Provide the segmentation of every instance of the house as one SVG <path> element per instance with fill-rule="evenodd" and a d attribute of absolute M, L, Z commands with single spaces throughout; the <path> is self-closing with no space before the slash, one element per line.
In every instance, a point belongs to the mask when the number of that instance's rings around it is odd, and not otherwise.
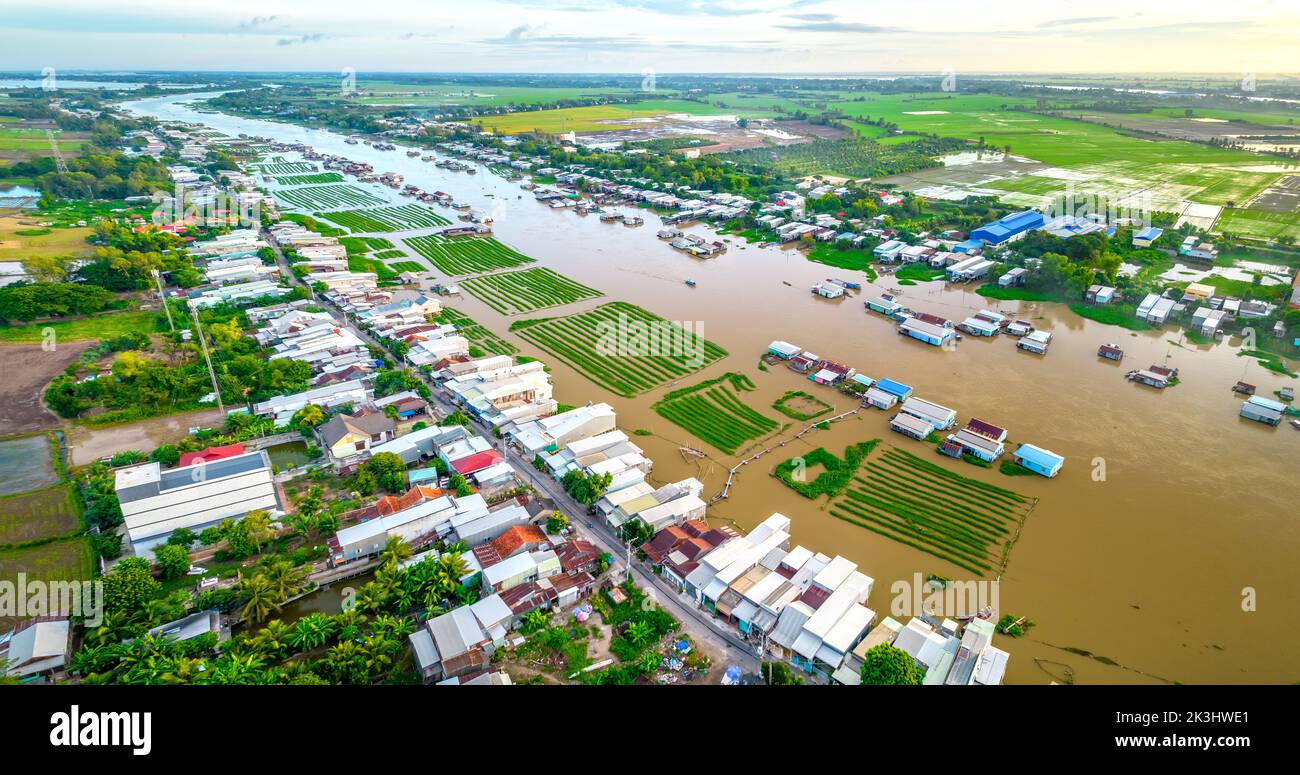
<path fill-rule="evenodd" d="M 47 675 L 63 669 L 68 661 L 70 653 L 72 629 L 71 621 L 65 618 L 40 617 L 19 623 L 11 633 L 7 641 L 7 652 L 0 646 L 0 665 L 5 675 L 23 680 L 33 679 L 38 676 Z"/>
<path fill-rule="evenodd" d="M 1152 365 L 1149 369 L 1140 369 L 1132 371 L 1125 375 L 1127 379 L 1161 389 L 1167 388 L 1171 384 L 1172 378 L 1176 375 L 1176 371 Z"/>
<path fill-rule="evenodd" d="M 1214 309 L 1204 306 L 1198 308 L 1193 314 L 1190 327 L 1204 337 L 1213 337 L 1219 333 L 1220 327 L 1228 315 L 1228 311 L 1221 309 Z"/>
<path fill-rule="evenodd" d="M 338 467 L 354 464 L 369 456 L 373 446 L 393 440 L 395 436 L 396 422 L 382 412 L 363 409 L 352 415 L 336 414 L 327 422 L 319 427 L 316 432 L 322 446 Z"/>
<path fill-rule="evenodd" d="M 1052 336 L 1050 332 L 1035 330 L 1018 339 L 1016 347 L 1037 354 L 1045 354 L 1051 341 Z"/>
<path fill-rule="evenodd" d="M 906 243 L 896 240 L 889 240 L 873 248 L 873 255 L 878 260 L 886 263 L 894 261 L 902 250 L 907 247 Z"/>
<path fill-rule="evenodd" d="M 224 640 L 229 636 L 229 631 L 222 627 L 220 611 L 214 609 L 197 612 L 178 620 L 157 626 L 149 630 L 148 635 L 177 642 L 186 641 L 203 635 L 212 634 L 216 635 L 218 643 Z"/>
<path fill-rule="evenodd" d="M 1116 288 L 1098 284 L 1094 284 L 1086 291 L 1085 296 L 1086 301 L 1096 304 L 1108 304 L 1115 300 Z"/>
<path fill-rule="evenodd" d="M 1045 221 L 1043 214 L 1036 210 L 1027 210 L 1021 212 L 1009 214 L 998 220 L 973 230 L 970 234 L 971 239 L 981 241 L 986 244 L 995 246 L 1002 245 L 1020 238 L 1029 231 L 1040 228 L 1044 225 Z"/>
<path fill-rule="evenodd" d="M 1064 458 L 1050 451 L 1028 443 L 1022 443 L 1012 455 L 1013 461 L 1028 469 L 1046 477 L 1056 477 L 1064 463 Z"/>
<path fill-rule="evenodd" d="M 998 283 L 1000 287 L 1009 287 L 1022 285 L 1026 282 L 1028 271 L 1025 267 L 1016 267 L 1009 270 L 998 278 Z"/>
<path fill-rule="evenodd" d="M 281 508 L 273 481 L 271 463 L 265 451 L 254 451 L 240 455 L 163 471 L 158 463 L 151 462 L 118 469 L 115 474 L 115 488 L 133 551 L 137 556 L 151 557 L 153 548 L 162 543 L 177 529 L 187 528 L 197 532 L 216 525 L 226 519 L 239 519 L 252 510 L 263 510 L 277 516 Z"/>
<path fill-rule="evenodd" d="M 888 296 L 877 297 L 869 298 L 864 302 L 864 306 L 869 310 L 881 313 L 887 316 L 892 317 L 900 313 L 904 309 L 903 305 Z"/>
<path fill-rule="evenodd" d="M 812 293 L 827 299 L 835 299 L 845 296 L 845 288 L 838 284 L 826 282 L 820 282 L 812 286 Z"/>
<path fill-rule="evenodd" d="M 1279 424 L 1287 408 L 1285 404 L 1258 396 L 1252 396 L 1244 402 L 1239 413 L 1242 417 L 1266 424 L 1275 426 Z"/>
<path fill-rule="evenodd" d="M 1134 233 L 1132 239 L 1132 247 L 1146 248 L 1151 247 L 1160 237 L 1163 233 L 1163 229 L 1149 226 L 1139 231 Z"/>
<path fill-rule="evenodd" d="M 901 413 L 913 417 L 926 423 L 933 430 L 939 431 L 947 429 L 955 425 L 957 416 L 955 410 L 915 397 L 908 397 L 899 407 Z"/>
<path fill-rule="evenodd" d="M 873 387 L 888 394 L 891 394 L 899 400 L 907 400 L 912 394 L 914 388 L 890 379 L 880 379 Z"/>
<path fill-rule="evenodd" d="M 918 440 L 925 440 L 934 429 L 928 422 L 911 415 L 900 413 L 891 418 L 890 428 L 897 432 Z"/>
<path fill-rule="evenodd" d="M 775 340 L 769 345 L 768 352 L 773 355 L 784 360 L 788 360 L 799 354 L 803 350 L 800 347 L 780 340 Z"/>
<path fill-rule="evenodd" d="M 1124 353 L 1118 344 L 1107 343 L 1101 346 L 1098 351 L 1098 356 L 1104 358 L 1115 361 L 1123 361 Z"/>
<path fill-rule="evenodd" d="M 947 437 L 947 442 L 956 446 L 959 454 L 968 454 L 987 462 L 993 462 L 1005 452 L 1004 442 L 1008 433 L 1006 429 L 972 417 L 964 428 Z"/>
<path fill-rule="evenodd" d="M 1213 262 L 1218 258 L 1218 250 L 1213 245 L 1207 242 L 1197 242 L 1198 238 L 1194 235 L 1188 235 L 1181 244 L 1178 250 L 1178 255 L 1204 261 Z"/>
<path fill-rule="evenodd" d="M 415 660 L 426 683 L 432 683 L 484 670 L 489 666 L 491 654 L 495 651 L 491 637 L 487 634 L 469 606 L 463 606 L 452 611 L 429 620 L 409 636 Z"/>
<path fill-rule="evenodd" d="M 1213 297 L 1215 293 L 1215 288 L 1211 285 L 1200 283 L 1189 283 L 1184 290 L 1183 300 L 1188 300 L 1207 301 Z"/>
<path fill-rule="evenodd" d="M 909 317 L 901 323 L 898 329 L 899 333 L 921 341 L 934 346 L 942 346 L 954 340 L 955 332 L 948 328 L 926 322 L 917 317 Z"/>
<path fill-rule="evenodd" d="M 968 317 L 956 326 L 962 331 L 976 336 L 987 337 L 994 337 L 1002 331 L 998 322 L 985 315 L 977 314 Z"/>
<path fill-rule="evenodd" d="M 874 406 L 883 410 L 890 410 L 898 401 L 898 397 L 881 389 L 876 385 L 867 389 L 864 395 L 864 401 L 869 405 Z"/>

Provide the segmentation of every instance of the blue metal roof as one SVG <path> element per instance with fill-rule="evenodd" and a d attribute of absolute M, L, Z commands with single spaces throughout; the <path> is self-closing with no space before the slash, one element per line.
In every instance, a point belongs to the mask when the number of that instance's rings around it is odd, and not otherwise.
<path fill-rule="evenodd" d="M 1048 469 L 1054 468 L 1064 463 L 1064 457 L 1027 443 L 1023 443 L 1017 448 L 1015 455 L 1020 458 L 1031 462 Z"/>
<path fill-rule="evenodd" d="M 1146 240 L 1154 240 L 1159 238 L 1163 234 L 1163 229 L 1156 227 L 1146 227 L 1133 236 L 1136 238 Z"/>
<path fill-rule="evenodd" d="M 897 396 L 903 398 L 912 392 L 913 388 L 902 383 L 888 379 L 881 379 L 875 385 L 876 388 L 883 391 Z"/>
<path fill-rule="evenodd" d="M 988 224 L 973 231 L 970 237 L 993 243 L 1000 243 L 1023 232 L 1042 227 L 1045 221 L 1043 214 L 1036 210 L 1028 210 L 1010 214 L 994 222 Z"/>

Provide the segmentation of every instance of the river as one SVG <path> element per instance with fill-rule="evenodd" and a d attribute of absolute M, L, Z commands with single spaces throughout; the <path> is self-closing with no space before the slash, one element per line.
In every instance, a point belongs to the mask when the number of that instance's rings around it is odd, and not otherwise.
<path fill-rule="evenodd" d="M 892 323 L 864 311 L 859 298 L 829 302 L 810 295 L 809 285 L 830 276 L 861 280 L 852 273 L 808 262 L 796 251 L 734 244 L 722 257 L 704 262 L 673 250 L 655 238 L 657 219 L 645 211 L 646 226 L 631 228 L 544 207 L 514 185 L 485 171 L 469 177 L 393 152 L 344 143 L 345 135 L 275 122 L 196 112 L 185 105 L 195 94 L 129 101 L 127 109 L 163 119 L 201 123 L 231 135 L 262 135 L 371 163 L 377 173 L 393 171 L 426 190 L 443 190 L 493 216 L 497 238 L 556 270 L 604 292 L 606 298 L 535 313 L 534 317 L 569 313 L 609 300 L 628 300 L 671 320 L 696 321 L 705 336 L 732 353 L 682 384 L 740 370 L 759 386 L 745 401 L 774 418 L 771 403 L 787 390 L 806 389 L 843 411 L 854 403 L 783 368 L 756 370 L 770 340 L 784 339 L 873 376 L 894 378 L 916 387 L 916 395 L 1010 428 L 1012 441 L 1032 441 L 1068 458 L 1059 478 L 1010 477 L 957 462 L 944 463 L 957 471 L 1040 499 L 1025 525 L 999 587 L 1000 609 L 1035 620 L 1026 638 L 996 640 L 1011 653 L 1007 682 L 1040 683 L 1068 677 L 1077 682 L 1294 682 L 1298 677 L 1287 632 L 1295 632 L 1300 586 L 1291 575 L 1300 547 L 1296 453 L 1300 435 L 1285 425 L 1275 429 L 1238 418 L 1239 399 L 1228 388 L 1238 380 L 1255 383 L 1264 396 L 1291 382 L 1238 355 L 1232 343 L 1177 345 L 1177 331 L 1134 333 L 1078 318 L 1061 305 L 987 301 L 968 290 L 931 283 L 904 288 L 907 306 L 956 319 L 986 306 L 1007 311 L 1055 333 L 1049 354 L 1040 358 L 1016 349 L 1012 340 L 967 338 L 950 352 L 898 336 Z M 952 565 L 838 520 L 767 475 L 778 461 L 818 445 L 839 454 L 846 445 L 874 437 L 934 460 L 929 448 L 888 431 L 887 414 L 871 409 L 744 468 L 728 500 L 709 507 L 709 520 L 750 528 L 775 510 L 793 518 L 794 540 L 816 551 L 847 556 L 876 581 L 869 605 L 882 616 L 891 612 L 891 584 L 920 572 L 959 578 L 970 576 Z M 510 320 L 468 295 L 452 304 L 551 366 L 557 400 L 574 404 L 601 399 L 615 406 L 623 429 L 646 428 L 660 435 L 635 438 L 655 462 L 655 480 L 701 477 L 707 497 L 721 489 L 731 459 L 720 454 L 704 464 L 678 455 L 678 444 L 713 450 L 652 412 L 651 405 L 665 387 L 631 400 L 610 394 L 551 356 L 505 331 Z M 1124 381 L 1125 370 L 1163 363 L 1181 369 L 1182 383 L 1163 392 Z M 1122 366 L 1095 357 L 1099 344 L 1118 341 L 1128 353 Z M 409 203 L 384 186 L 363 186 L 397 203 Z M 884 277 L 864 292 L 877 293 L 896 283 Z"/>

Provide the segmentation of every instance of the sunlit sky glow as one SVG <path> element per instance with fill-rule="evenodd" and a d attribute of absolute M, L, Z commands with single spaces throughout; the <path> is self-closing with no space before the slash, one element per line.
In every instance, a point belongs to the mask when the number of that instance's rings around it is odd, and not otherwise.
<path fill-rule="evenodd" d="M 862 73 L 908 72 L 1249 73 L 1300 73 L 1300 6 L 1280 0 L 1239 0 L 1229 3 L 1195 0 L 1094 0 L 1089 3 L 945 0 L 916 3 L 849 0 L 401 0 L 366 2 L 327 0 L 188 0 L 184 2 L 0 0 L 0 70 L 38 71 L 42 68 L 112 70 L 326 71 L 541 72 L 663 72 Z"/>

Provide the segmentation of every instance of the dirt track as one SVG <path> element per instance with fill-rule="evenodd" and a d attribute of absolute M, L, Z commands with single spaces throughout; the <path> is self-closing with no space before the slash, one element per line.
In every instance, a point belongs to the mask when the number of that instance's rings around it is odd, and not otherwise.
<path fill-rule="evenodd" d="M 55 351 L 44 351 L 40 345 L 0 345 L 0 420 L 0 436 L 37 431 L 58 427 L 60 420 L 41 404 L 41 396 L 48 382 L 79 357 L 94 342 L 76 342 L 59 345 Z"/>

